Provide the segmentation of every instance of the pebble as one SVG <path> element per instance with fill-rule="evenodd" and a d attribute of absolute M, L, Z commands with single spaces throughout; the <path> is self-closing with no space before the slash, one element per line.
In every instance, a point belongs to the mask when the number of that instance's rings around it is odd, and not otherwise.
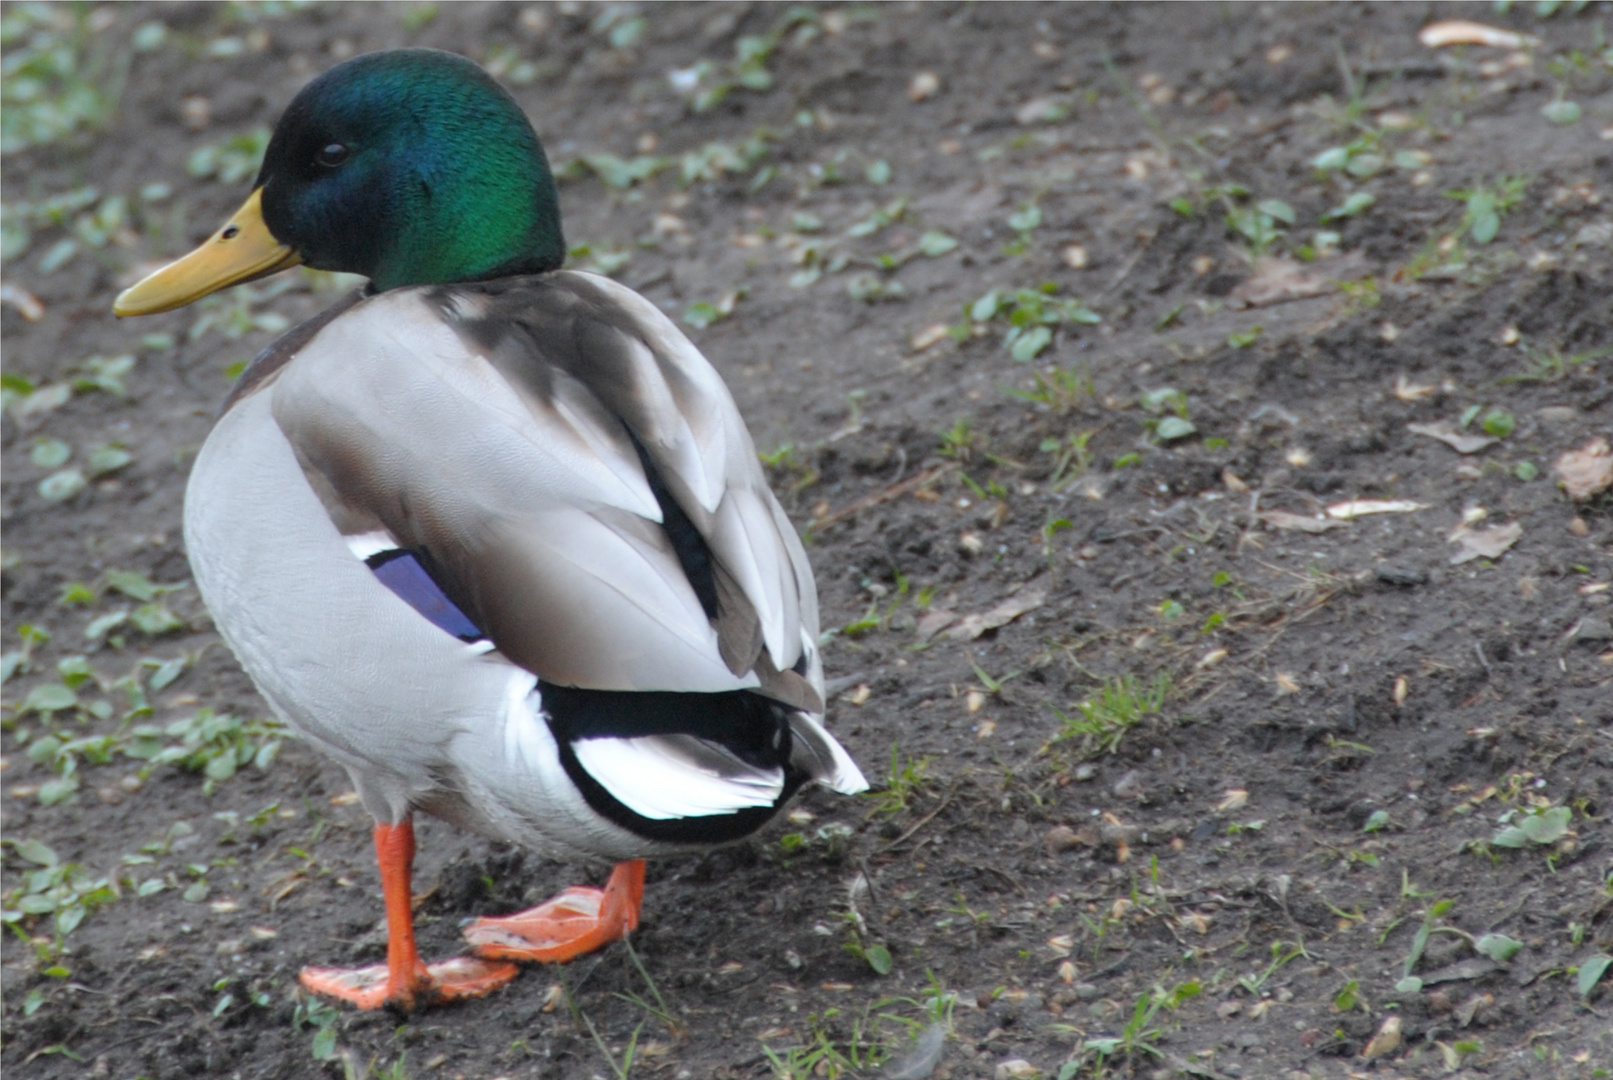
<path fill-rule="evenodd" d="M 1019 1078 L 1031 1078 L 1039 1075 L 1039 1070 L 1027 1060 L 1020 1058 L 1012 1058 L 999 1063 L 996 1067 L 994 1072 L 995 1080 L 1019 1080 Z"/>
<path fill-rule="evenodd" d="M 1414 587 L 1424 584 L 1429 580 L 1426 571 L 1411 567 L 1390 564 L 1377 567 L 1375 573 L 1379 580 L 1387 584 L 1403 587 Z"/>
<path fill-rule="evenodd" d="M 1076 781 L 1088 781 L 1094 778 L 1097 772 L 1096 766 L 1090 763 L 1081 763 L 1074 771 L 1073 776 Z"/>
<path fill-rule="evenodd" d="M 1117 797 L 1125 799 L 1133 799 L 1141 797 L 1144 792 L 1144 788 L 1141 774 L 1136 770 L 1130 770 L 1121 777 L 1114 785 L 1112 790 Z"/>
<path fill-rule="evenodd" d="M 1048 830 L 1044 836 L 1044 847 L 1049 855 L 1054 855 L 1080 845 L 1081 841 L 1075 830 L 1066 825 L 1056 825 Z"/>
<path fill-rule="evenodd" d="M 1574 536 L 1583 538 L 1589 536 L 1589 527 L 1586 521 L 1580 516 L 1575 516 L 1569 523 L 1567 527 L 1568 531 Z"/>
<path fill-rule="evenodd" d="M 1078 1000 L 1085 1001 L 1092 1001 L 1097 999 L 1100 993 L 1099 989 L 1096 985 L 1084 982 L 1075 984 L 1073 990 Z"/>
<path fill-rule="evenodd" d="M 1581 641 L 1596 642 L 1613 641 L 1613 625 L 1607 617 L 1598 615 L 1587 616 L 1581 620 L 1575 632 L 1575 639 Z"/>
<path fill-rule="evenodd" d="M 910 100 L 916 103 L 935 95 L 941 88 L 940 77 L 931 71 L 926 70 L 916 73 L 911 79 L 908 89 L 908 96 Z"/>

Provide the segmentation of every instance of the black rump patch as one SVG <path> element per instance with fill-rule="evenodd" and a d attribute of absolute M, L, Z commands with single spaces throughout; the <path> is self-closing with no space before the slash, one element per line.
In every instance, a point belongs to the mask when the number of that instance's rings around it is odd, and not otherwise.
<path fill-rule="evenodd" d="M 708 693 L 603 691 L 559 686 L 539 681 L 542 706 L 558 744 L 562 765 L 592 809 L 629 831 L 651 840 L 673 843 L 720 844 L 740 839 L 760 829 L 809 777 L 789 763 L 793 746 L 788 707 L 750 691 Z M 694 736 L 724 747 L 745 763 L 761 769 L 782 768 L 785 784 L 774 807 L 747 807 L 731 813 L 671 819 L 651 819 L 635 813 L 614 797 L 580 765 L 573 744 L 581 739 L 605 737 L 626 738 L 677 734 Z"/>

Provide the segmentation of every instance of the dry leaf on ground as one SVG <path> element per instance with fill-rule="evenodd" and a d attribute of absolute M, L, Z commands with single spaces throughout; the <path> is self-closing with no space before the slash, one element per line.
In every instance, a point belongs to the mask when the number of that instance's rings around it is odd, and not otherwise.
<path fill-rule="evenodd" d="M 956 621 L 959 617 L 957 613 L 949 609 L 933 609 L 918 618 L 915 628 L 916 636 L 922 641 L 927 640 Z"/>
<path fill-rule="evenodd" d="M 1426 505 L 1409 500 L 1386 500 L 1364 499 L 1352 500 L 1330 505 L 1325 509 L 1330 519 L 1349 520 L 1366 515 L 1388 513 L 1406 513 L 1424 509 Z"/>
<path fill-rule="evenodd" d="M 1320 533 L 1335 528 L 1343 527 L 1343 523 L 1334 519 L 1313 517 L 1277 510 L 1263 512 L 1260 516 L 1261 520 L 1271 527 L 1277 529 L 1302 531 L 1308 533 Z"/>
<path fill-rule="evenodd" d="M 1006 598 L 986 612 L 964 616 L 957 624 L 946 630 L 942 636 L 950 640 L 974 640 L 987 631 L 1007 624 L 1044 603 L 1048 592 L 1046 585 L 1040 585 L 1020 590 Z"/>
<path fill-rule="evenodd" d="M 1419 39 L 1425 47 L 1435 48 L 1459 44 L 1479 45 L 1504 49 L 1518 49 L 1532 43 L 1538 43 L 1539 39 L 1468 20 L 1444 20 L 1427 25 L 1418 34 Z"/>
<path fill-rule="evenodd" d="M 1389 1054 L 1401 1045 L 1402 1020 L 1397 1016 L 1390 1016 L 1383 1023 L 1377 1032 L 1362 1051 L 1362 1057 L 1369 1061 Z"/>
<path fill-rule="evenodd" d="M 27 322 L 37 322 L 45 315 L 45 307 L 33 294 L 26 289 L 8 284 L 0 285 L 0 302 L 15 309 Z"/>
<path fill-rule="evenodd" d="M 1514 522 L 1507 525 L 1460 532 L 1453 539 L 1461 545 L 1462 550 L 1451 558 L 1451 564 L 1458 565 L 1478 558 L 1497 559 L 1521 538 L 1523 531 L 1522 523 Z"/>
<path fill-rule="evenodd" d="M 1595 438 L 1580 449 L 1563 453 L 1553 467 L 1560 479 L 1564 490 L 1573 501 L 1584 501 L 1613 486 L 1613 453 L 1606 438 Z"/>
<path fill-rule="evenodd" d="M 1413 383 L 1403 373 L 1397 376 L 1394 394 L 1399 400 L 1410 403 L 1415 402 L 1433 394 L 1437 389 L 1432 385 Z"/>
<path fill-rule="evenodd" d="M 913 352 L 921 352 L 940 342 L 948 336 L 949 328 L 946 323 L 933 323 L 914 334 L 910 342 L 910 347 Z"/>
<path fill-rule="evenodd" d="M 1464 433 L 1447 422 L 1442 421 L 1435 423 L 1413 423 L 1406 425 L 1409 431 L 1436 439 L 1445 443 L 1462 454 L 1472 454 L 1500 441 L 1492 436 Z"/>
<path fill-rule="evenodd" d="M 1262 258 L 1256 262 L 1253 275 L 1238 285 L 1231 294 L 1232 298 L 1250 307 L 1260 307 L 1318 296 L 1338 291 L 1338 281 L 1361 276 L 1366 271 L 1365 260 L 1353 255 L 1334 260 L 1324 265 L 1305 264 L 1283 256 Z"/>

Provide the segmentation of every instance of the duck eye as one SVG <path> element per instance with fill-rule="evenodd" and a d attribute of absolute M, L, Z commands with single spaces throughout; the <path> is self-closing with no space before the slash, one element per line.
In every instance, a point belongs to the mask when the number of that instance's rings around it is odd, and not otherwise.
<path fill-rule="evenodd" d="M 349 156 L 349 149 L 346 145 L 338 143 L 331 143 L 323 148 L 317 156 L 317 163 L 326 167 L 335 167 L 341 165 Z"/>

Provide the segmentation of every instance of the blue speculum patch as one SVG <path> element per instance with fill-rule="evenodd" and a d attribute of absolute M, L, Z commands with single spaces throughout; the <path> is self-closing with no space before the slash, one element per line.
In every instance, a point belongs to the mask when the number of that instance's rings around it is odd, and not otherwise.
<path fill-rule="evenodd" d="M 478 641 L 487 637 L 445 593 L 412 552 L 395 548 L 372 556 L 365 561 L 382 583 L 437 627 L 466 642 Z"/>

